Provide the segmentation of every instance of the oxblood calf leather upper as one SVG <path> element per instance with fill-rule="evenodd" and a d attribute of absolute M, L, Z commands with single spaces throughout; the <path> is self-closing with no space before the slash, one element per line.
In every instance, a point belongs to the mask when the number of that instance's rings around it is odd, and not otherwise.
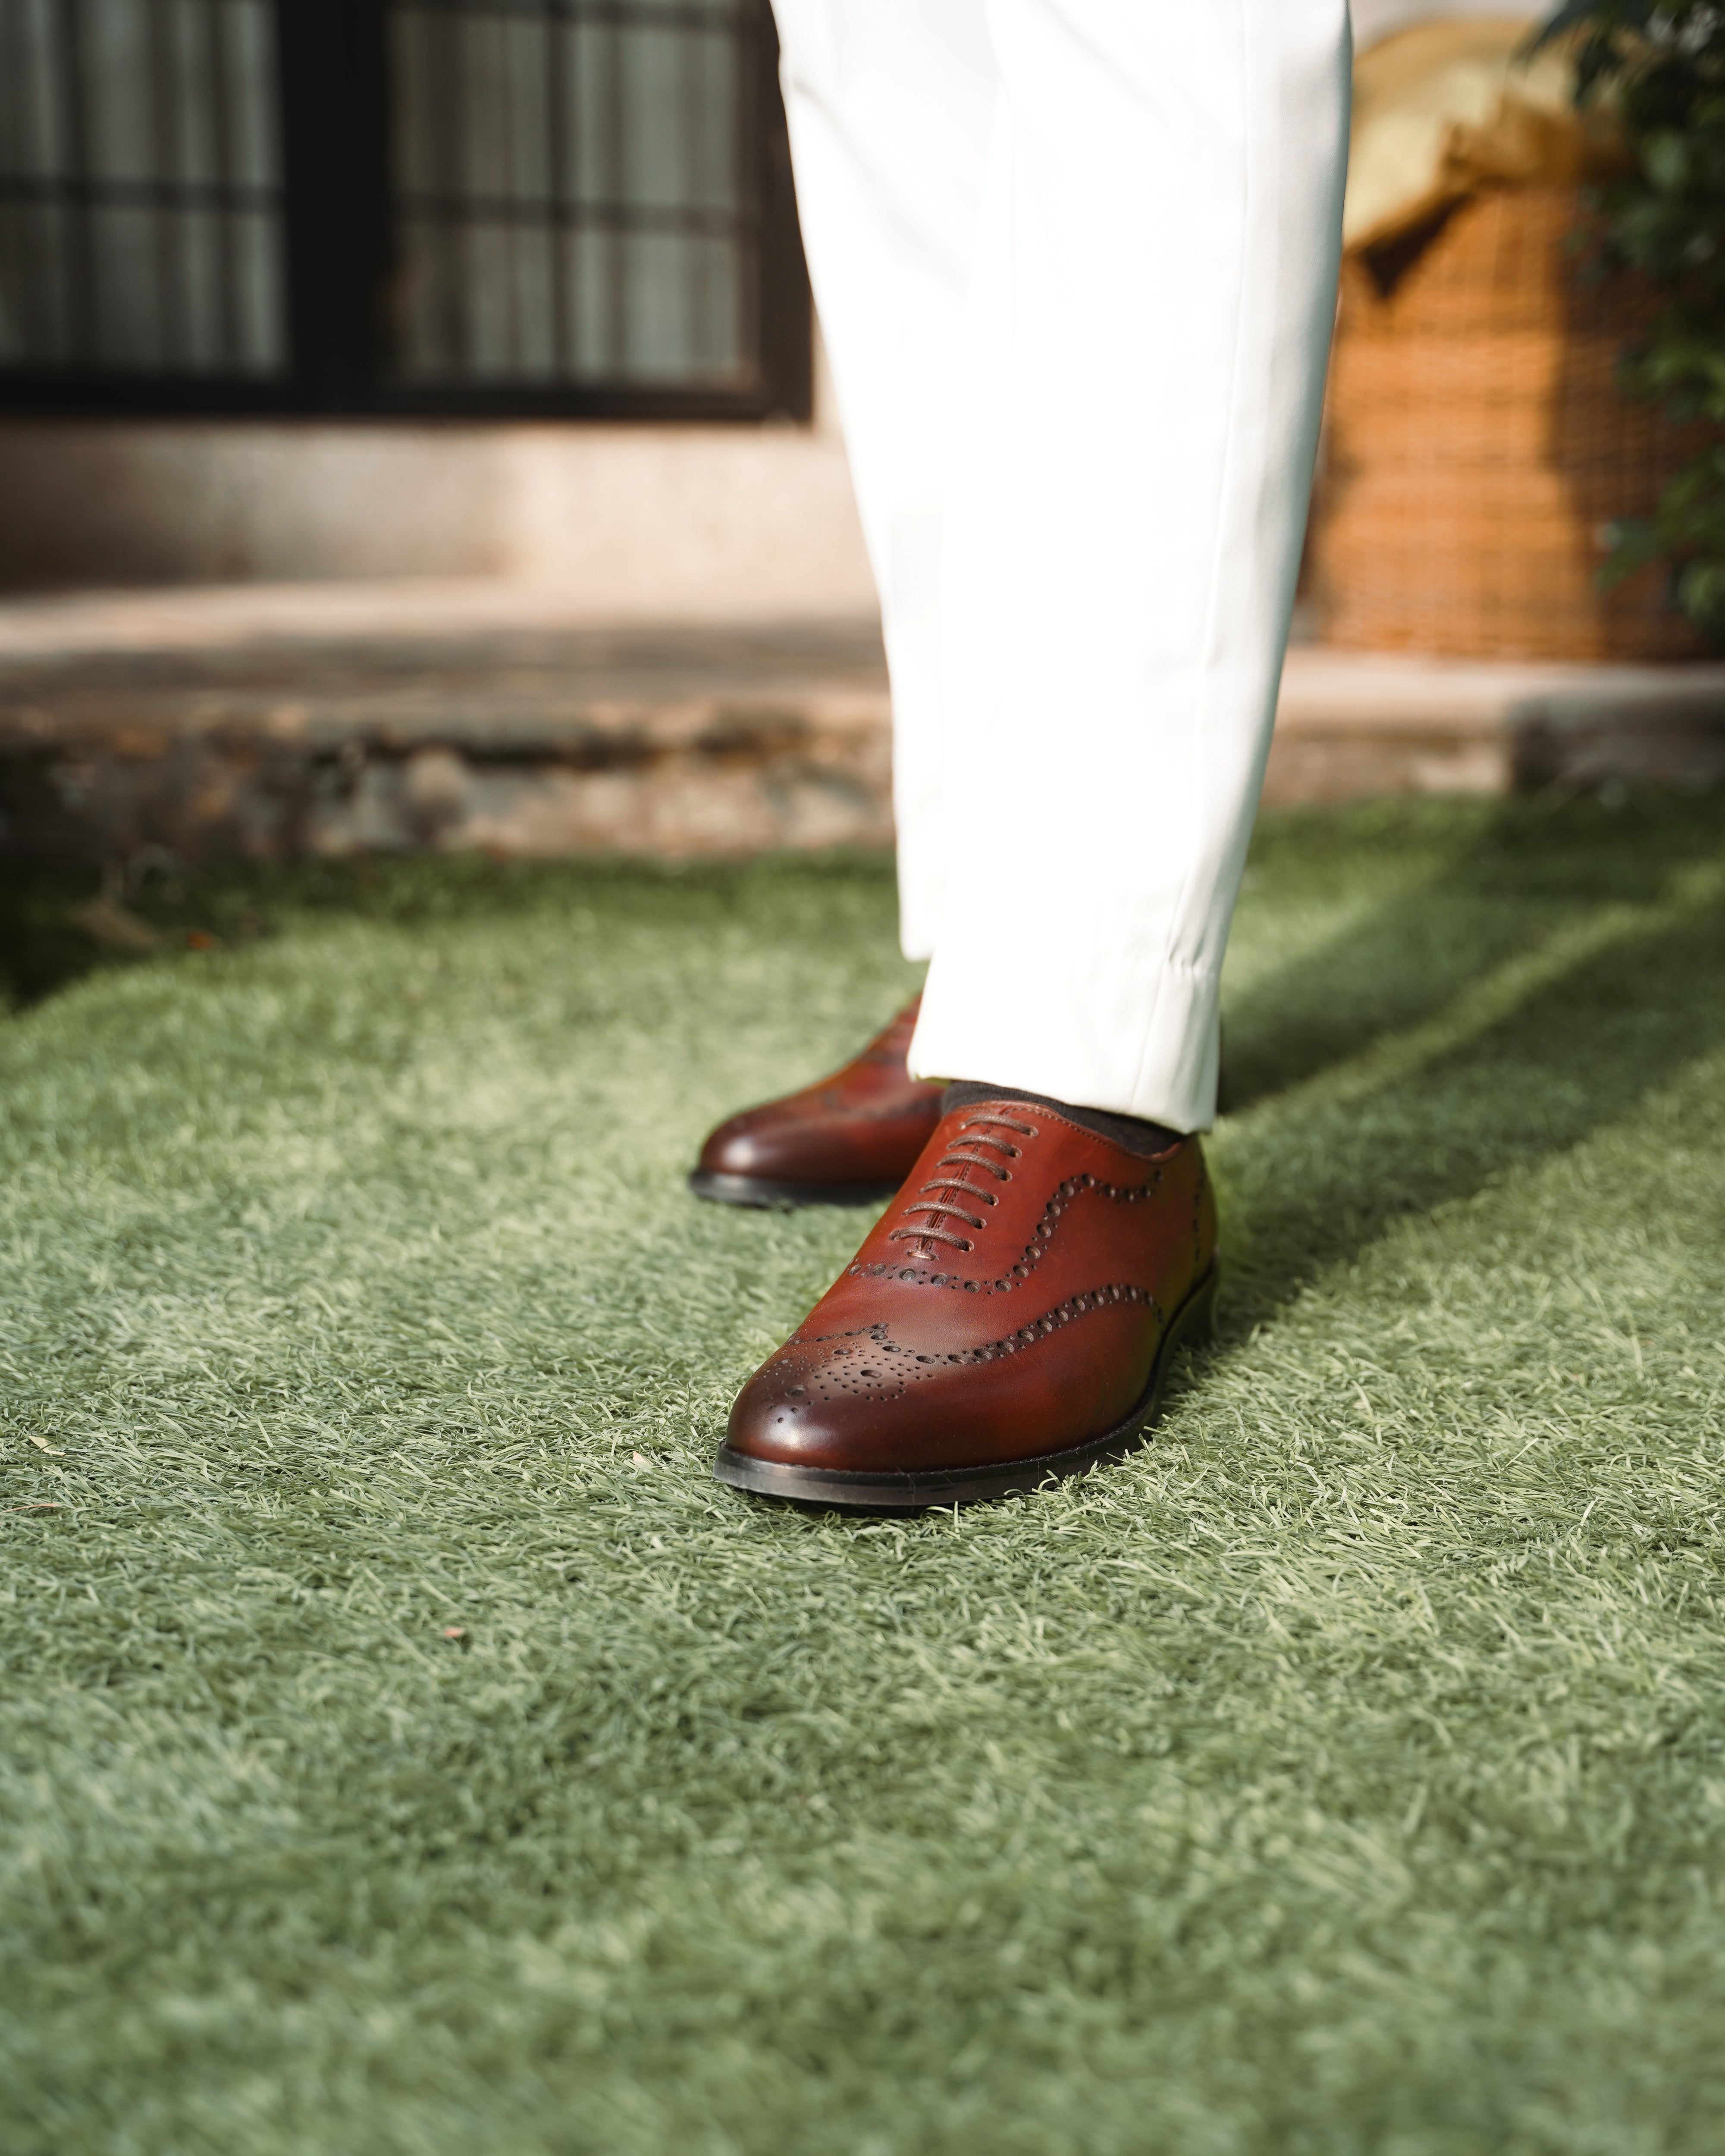
<path fill-rule="evenodd" d="M 939 1119 L 942 1087 L 910 1078 L 906 1061 L 921 997 L 907 1006 L 856 1058 L 829 1077 L 798 1091 L 742 1112 L 714 1129 L 702 1148 L 698 1167 L 706 1172 L 793 1183 L 896 1185 L 912 1167 Z"/>
<path fill-rule="evenodd" d="M 845 1271 L 795 1334 L 748 1382 L 732 1409 L 727 1440 L 732 1450 L 763 1460 L 836 1471 L 899 1473 L 1029 1460 L 1079 1446 L 1114 1430 L 1142 1399 L 1168 1322 L 1210 1270 L 1216 1245 L 1215 1208 L 1197 1137 L 1152 1158 L 1132 1153 L 1042 1107 L 1003 1101 L 969 1105 L 945 1116 L 900 1194 Z"/>

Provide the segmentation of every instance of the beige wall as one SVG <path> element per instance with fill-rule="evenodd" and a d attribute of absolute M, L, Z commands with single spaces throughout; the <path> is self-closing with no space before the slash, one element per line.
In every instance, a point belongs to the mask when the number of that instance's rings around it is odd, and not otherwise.
<path fill-rule="evenodd" d="M 813 427 L 556 424 L 334 424 L 305 422 L 13 419 L 0 422 L 0 588 L 23 589 L 234 581 L 495 576 L 557 586 L 574 611 L 852 613 L 875 603 L 824 366 L 819 364 Z"/>
<path fill-rule="evenodd" d="M 874 603 L 842 447 L 831 434 L 788 428 L 542 425 L 415 426 L 307 424 L 13 421 L 0 427 L 0 584 L 15 588 L 231 580 L 494 575 L 558 583 L 580 608 L 662 611 L 739 605 L 762 611 L 850 612 Z"/>

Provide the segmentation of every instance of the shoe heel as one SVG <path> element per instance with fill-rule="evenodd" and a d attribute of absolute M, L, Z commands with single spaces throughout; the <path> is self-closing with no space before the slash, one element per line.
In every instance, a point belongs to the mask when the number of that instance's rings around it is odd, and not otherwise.
<path fill-rule="evenodd" d="M 1197 1349 L 1212 1343 L 1215 1337 L 1214 1311 L 1219 1277 L 1219 1266 L 1213 1263 L 1207 1275 L 1175 1317 L 1170 1329 L 1169 1350 Z"/>

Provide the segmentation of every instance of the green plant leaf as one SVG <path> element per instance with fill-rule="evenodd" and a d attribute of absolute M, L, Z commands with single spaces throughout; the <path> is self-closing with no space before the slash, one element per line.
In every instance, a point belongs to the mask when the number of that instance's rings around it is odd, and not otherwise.
<path fill-rule="evenodd" d="M 1625 269 L 1644 276 L 1664 297 L 1662 311 L 1620 362 L 1619 382 L 1625 394 L 1657 405 L 1671 423 L 1721 429 L 1720 439 L 1689 461 L 1670 481 L 1651 516 L 1624 519 L 1609 526 L 1598 582 L 1606 588 L 1659 562 L 1668 566 L 1672 603 L 1708 637 L 1725 643 L 1725 5 L 1707 0 L 1568 0 L 1535 33 L 1533 49 L 1564 36 L 1576 40 L 1577 103 L 1612 102 L 1635 163 L 1631 174 L 1589 192 L 1588 270 L 1594 281 Z"/>

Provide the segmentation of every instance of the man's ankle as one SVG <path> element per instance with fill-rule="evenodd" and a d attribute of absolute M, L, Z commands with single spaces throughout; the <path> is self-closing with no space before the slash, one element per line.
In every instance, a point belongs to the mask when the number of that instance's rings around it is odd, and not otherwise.
<path fill-rule="evenodd" d="M 1137 1156 L 1152 1157 L 1164 1152 L 1189 1135 L 1149 1120 L 1070 1104 L 1019 1088 L 964 1081 L 948 1085 L 942 1097 L 942 1114 L 985 1101 L 1020 1101 L 1055 1110 L 1070 1122 Z"/>

